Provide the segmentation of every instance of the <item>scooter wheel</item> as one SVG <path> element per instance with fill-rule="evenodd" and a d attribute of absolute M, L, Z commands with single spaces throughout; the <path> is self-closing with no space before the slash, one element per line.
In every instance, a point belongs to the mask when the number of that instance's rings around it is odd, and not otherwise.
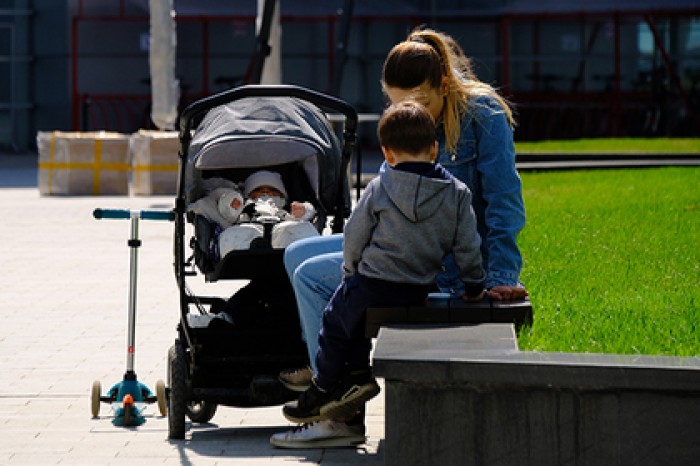
<path fill-rule="evenodd" d="M 163 380 L 160 379 L 155 383 L 157 403 L 161 416 L 167 416 L 168 412 L 168 402 L 166 398 L 165 384 Z"/>
<path fill-rule="evenodd" d="M 92 385 L 91 396 L 91 413 L 93 418 L 98 417 L 100 409 L 101 384 L 99 380 L 95 380 Z"/>
<path fill-rule="evenodd" d="M 129 404 L 124 404 L 123 407 L 122 422 L 122 426 L 131 426 L 135 425 L 134 422 L 134 415 L 133 410 L 134 408 L 133 401 Z"/>

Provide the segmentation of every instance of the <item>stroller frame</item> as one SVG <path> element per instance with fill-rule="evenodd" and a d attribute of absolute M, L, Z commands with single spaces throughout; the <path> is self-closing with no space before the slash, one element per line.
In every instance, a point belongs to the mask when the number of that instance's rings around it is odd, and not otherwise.
<path fill-rule="evenodd" d="M 184 439 L 186 429 L 185 416 L 198 423 L 208 422 L 213 416 L 218 404 L 233 406 L 266 406 L 280 404 L 293 398 L 295 394 L 282 386 L 275 374 L 266 373 L 256 374 L 246 373 L 238 377 L 243 384 L 223 382 L 215 378 L 200 377 L 205 365 L 212 364 L 220 373 L 227 372 L 216 364 L 224 364 L 226 368 L 251 366 L 246 358 L 231 353 L 216 358 L 203 352 L 197 342 L 200 335 L 188 324 L 187 316 L 192 306 L 202 309 L 204 305 L 214 308 L 223 304 L 221 297 L 195 296 L 187 285 L 187 278 L 198 275 L 196 268 L 185 252 L 187 215 L 186 174 L 193 131 L 211 109 L 250 97 L 281 98 L 295 98 L 309 103 L 320 109 L 340 113 L 345 117 L 340 158 L 340 171 L 335 203 L 327 212 L 333 217 L 330 224 L 332 233 L 342 232 L 345 219 L 349 214 L 347 169 L 356 144 L 358 116 L 354 108 L 342 100 L 310 89 L 291 85 L 247 85 L 225 91 L 192 103 L 184 109 L 178 120 L 180 169 L 177 195 L 175 203 L 174 266 L 180 301 L 180 319 L 177 329 L 178 335 L 168 354 L 167 395 L 168 403 L 169 439 Z M 293 317 L 298 325 L 298 316 L 291 286 L 282 266 L 282 249 L 263 253 L 278 257 L 280 266 L 272 278 L 292 297 Z M 276 355 L 262 354 L 253 361 L 255 369 L 275 367 L 280 358 Z M 305 347 L 298 326 L 296 331 L 299 357 L 307 360 Z M 240 278 L 222 275 L 221 279 Z"/>

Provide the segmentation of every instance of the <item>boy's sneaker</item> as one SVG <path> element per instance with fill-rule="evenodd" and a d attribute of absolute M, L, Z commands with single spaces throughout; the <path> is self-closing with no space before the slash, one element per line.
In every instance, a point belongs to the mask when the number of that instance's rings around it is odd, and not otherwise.
<path fill-rule="evenodd" d="M 304 449 L 314 448 L 353 447 L 365 442 L 365 426 L 361 424 L 353 425 L 349 425 L 342 421 L 326 420 L 300 425 L 291 430 L 272 435 L 269 442 L 274 446 L 282 448 Z"/>
<path fill-rule="evenodd" d="M 370 370 L 363 370 L 355 372 L 351 372 L 344 376 L 334 389 L 329 392 L 323 392 L 313 382 L 308 390 L 302 393 L 298 400 L 290 402 L 283 407 L 283 414 L 289 420 L 300 424 L 314 422 L 320 420 L 350 418 L 362 407 L 364 403 L 378 394 L 380 389 Z"/>
<path fill-rule="evenodd" d="M 313 376 L 312 370 L 308 365 L 307 367 L 296 369 L 286 370 L 280 373 L 278 378 L 283 385 L 290 390 L 298 392 L 304 392 L 310 387 Z"/>
<path fill-rule="evenodd" d="M 283 414 L 289 421 L 300 424 L 315 422 L 321 420 L 320 411 L 321 406 L 329 402 L 331 394 L 320 390 L 312 380 L 311 386 L 305 391 L 300 394 L 297 400 L 292 401 L 286 404 L 283 408 Z"/>

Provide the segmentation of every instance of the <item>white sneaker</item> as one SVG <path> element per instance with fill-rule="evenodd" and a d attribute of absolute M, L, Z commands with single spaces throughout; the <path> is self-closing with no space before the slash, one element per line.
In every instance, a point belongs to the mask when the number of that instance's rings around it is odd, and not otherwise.
<path fill-rule="evenodd" d="M 282 448 L 301 449 L 305 449 L 339 447 L 353 447 L 365 442 L 365 425 L 349 425 L 341 421 L 327 420 L 300 425 L 291 430 L 272 435 L 269 442 L 274 446 Z"/>
<path fill-rule="evenodd" d="M 206 315 L 187 313 L 187 319 L 188 325 L 192 328 L 206 328 L 214 317 L 210 314 L 204 314 Z"/>
<path fill-rule="evenodd" d="M 205 328 L 209 326 L 212 320 L 216 319 L 220 319 L 230 324 L 234 324 L 232 317 L 228 313 L 224 312 L 220 312 L 219 314 L 196 314 L 188 313 L 187 316 L 188 325 L 192 328 Z"/>

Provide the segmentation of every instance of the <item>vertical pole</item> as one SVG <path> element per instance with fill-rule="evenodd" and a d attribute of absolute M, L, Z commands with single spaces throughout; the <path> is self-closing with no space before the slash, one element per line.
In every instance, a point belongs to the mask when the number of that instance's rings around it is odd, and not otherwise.
<path fill-rule="evenodd" d="M 10 141 L 14 150 L 17 151 L 19 146 L 17 135 L 17 129 L 18 125 L 17 120 L 17 102 L 15 89 L 16 87 L 16 49 L 15 26 L 11 24 L 9 28 L 10 38 L 10 77 Z"/>
<path fill-rule="evenodd" d="M 73 17 L 71 24 L 71 37 L 72 41 L 71 46 L 71 72 L 72 108 L 72 125 L 73 131 L 79 131 L 81 125 L 80 121 L 81 107 L 80 97 L 78 93 L 78 25 L 79 17 Z M 82 12 L 82 1 L 80 7 Z"/>
<path fill-rule="evenodd" d="M 209 21 L 201 21 L 202 29 L 202 84 L 202 91 L 203 95 L 207 96 L 211 93 L 209 86 L 209 59 L 210 55 L 209 50 L 210 50 L 209 43 Z"/>
<path fill-rule="evenodd" d="M 510 62 L 510 24 L 509 17 L 506 16 L 502 18 L 500 27 L 501 47 L 501 87 L 505 95 L 509 95 L 511 91 Z"/>
<path fill-rule="evenodd" d="M 269 47 L 269 51 L 266 59 L 263 65 L 260 76 L 260 84 L 282 84 L 281 50 L 282 40 L 281 41 L 282 32 L 280 24 L 280 2 L 276 0 L 274 4 L 267 35 Z M 262 18 L 265 13 L 265 6 L 258 2 L 258 18 Z"/>
<path fill-rule="evenodd" d="M 137 288 L 138 247 L 141 245 L 138 229 L 140 212 L 136 211 L 131 211 L 131 236 L 128 245 L 130 248 L 130 275 L 129 294 L 128 311 L 127 364 L 127 374 L 133 373 L 135 365 L 135 350 L 136 346 L 135 335 L 136 304 Z"/>
<path fill-rule="evenodd" d="M 338 32 L 338 36 L 336 40 L 336 58 L 331 77 L 331 94 L 336 96 L 340 95 L 344 67 L 347 60 L 347 53 L 350 30 L 354 6 L 354 0 L 345 0 L 343 7 L 340 13 L 340 27 Z"/>
<path fill-rule="evenodd" d="M 621 53 L 620 30 L 620 17 L 618 13 L 615 13 L 614 18 L 614 95 L 613 104 L 614 106 L 612 118 L 613 123 L 611 136 L 616 137 L 620 135 L 621 125 L 621 117 L 622 113 L 621 104 L 621 89 L 620 85 L 621 73 Z"/>

